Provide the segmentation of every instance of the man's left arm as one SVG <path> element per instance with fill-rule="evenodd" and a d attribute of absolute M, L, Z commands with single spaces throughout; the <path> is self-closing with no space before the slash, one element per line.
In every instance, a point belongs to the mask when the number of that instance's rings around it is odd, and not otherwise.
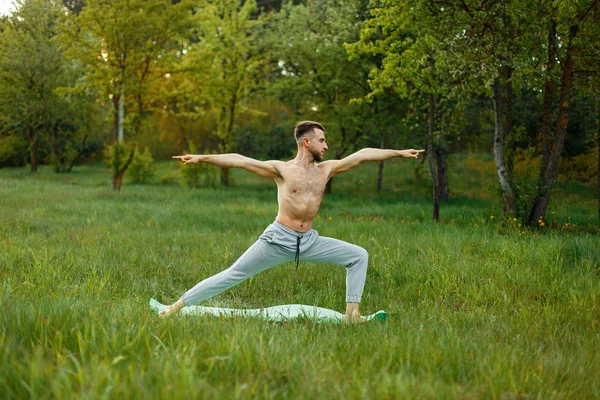
<path fill-rule="evenodd" d="M 364 148 L 340 160 L 332 160 L 324 162 L 323 164 L 329 164 L 331 168 L 329 175 L 331 177 L 338 175 L 355 167 L 365 161 L 380 161 L 396 157 L 407 158 L 418 158 L 419 154 L 426 150 L 416 150 L 412 149 L 400 150 L 386 149 L 368 148 Z"/>

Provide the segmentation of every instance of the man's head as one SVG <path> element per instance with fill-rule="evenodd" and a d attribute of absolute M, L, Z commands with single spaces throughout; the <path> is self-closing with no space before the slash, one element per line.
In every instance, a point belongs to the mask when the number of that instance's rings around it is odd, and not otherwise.
<path fill-rule="evenodd" d="M 319 123 L 311 121 L 301 121 L 296 126 L 294 133 L 300 150 L 301 146 L 311 153 L 315 161 L 322 161 L 326 150 L 328 149 L 324 135 L 324 127 Z"/>

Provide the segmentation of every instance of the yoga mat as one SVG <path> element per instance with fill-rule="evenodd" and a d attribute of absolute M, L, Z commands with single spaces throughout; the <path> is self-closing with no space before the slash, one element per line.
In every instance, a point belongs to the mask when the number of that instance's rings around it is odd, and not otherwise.
<path fill-rule="evenodd" d="M 285 321 L 302 317 L 316 320 L 318 322 L 328 322 L 339 323 L 343 322 L 344 314 L 325 308 L 307 305 L 291 304 L 258 309 L 240 309 L 198 306 L 189 306 L 182 308 L 179 312 L 185 315 L 207 315 L 231 317 L 239 316 L 244 317 L 258 317 L 273 321 Z M 362 318 L 366 321 L 377 320 L 385 321 L 388 314 L 384 311 L 379 311 L 375 313 Z M 150 308 L 157 313 L 169 307 L 160 303 L 154 299 L 150 299 Z"/>

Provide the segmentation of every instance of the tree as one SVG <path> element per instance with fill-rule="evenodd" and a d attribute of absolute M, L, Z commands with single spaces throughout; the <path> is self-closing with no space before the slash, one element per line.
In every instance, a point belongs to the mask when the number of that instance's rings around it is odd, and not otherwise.
<path fill-rule="evenodd" d="M 262 15 L 255 16 L 258 9 L 254 0 L 241 2 L 237 0 L 214 1 L 206 0 L 201 2 L 195 10 L 195 24 L 199 41 L 190 45 L 188 49 L 189 54 L 184 63 L 191 85 L 187 87 L 197 93 L 195 112 L 200 118 L 216 120 L 216 134 L 220 140 L 220 152 L 225 153 L 231 152 L 232 137 L 236 123 L 236 119 L 241 112 L 250 112 L 249 99 L 261 85 L 264 78 L 262 71 L 266 61 L 257 45 L 266 17 Z M 223 168 L 222 184 L 229 184 L 229 168 Z"/>
<path fill-rule="evenodd" d="M 448 196 L 446 157 L 447 152 L 445 142 L 453 125 L 449 124 L 455 111 L 456 106 L 461 104 L 456 94 L 460 86 L 456 81 L 457 62 L 453 61 L 452 50 L 449 42 L 445 41 L 450 24 L 443 23 L 449 18 L 429 2 L 383 1 L 371 9 L 372 18 L 367 20 L 361 32 L 360 40 L 352 50 L 361 54 L 369 54 L 381 57 L 381 66 L 371 70 L 370 83 L 374 96 L 389 88 L 402 98 L 411 103 L 410 107 L 426 115 L 424 119 L 427 127 L 427 157 L 433 184 L 433 220 L 438 222 L 440 202 Z"/>
<path fill-rule="evenodd" d="M 544 89 L 544 100 L 541 137 L 542 147 L 542 154 L 536 191 L 528 218 L 529 224 L 535 225 L 538 220 L 544 219 L 550 199 L 551 190 L 557 175 L 558 166 L 563 150 L 569 120 L 575 68 L 576 62 L 587 49 L 594 49 L 597 45 L 597 26 L 600 4 L 598 0 L 582 0 L 565 5 L 546 4 L 548 17 L 548 60 L 546 64 L 547 74 Z M 555 98 L 556 81 L 551 72 L 556 68 L 560 69 L 559 88 L 557 104 Z M 556 120 L 552 118 L 556 109 Z M 596 24 L 588 22 L 596 19 Z"/>
<path fill-rule="evenodd" d="M 172 51 L 188 20 L 189 10 L 186 2 L 174 4 L 169 0 L 88 0 L 79 13 L 68 12 L 62 31 L 61 42 L 68 53 L 89 67 L 89 80 L 113 102 L 113 137 L 115 153 L 119 152 L 125 140 L 125 131 L 128 131 L 128 154 L 119 165 L 113 166 L 112 171 L 113 190 L 120 191 L 123 177 L 134 157 L 136 140 L 143 120 L 153 105 L 149 100 L 158 78 L 165 74 L 166 59 L 172 55 Z M 128 117 L 125 119 L 125 110 L 128 110 Z"/>
<path fill-rule="evenodd" d="M 30 163 L 31 171 L 36 172 L 38 167 L 40 142 L 45 139 L 51 142 L 59 133 L 63 103 L 56 89 L 65 83 L 66 60 L 54 40 L 60 8 L 56 2 L 40 0 L 17 0 L 17 8 L 4 23 L 0 36 L 0 110 L 2 116 L 2 130 L 15 132 L 25 137 L 29 143 Z"/>
<path fill-rule="evenodd" d="M 365 5 L 360 1 L 341 2 L 333 0 L 318 1 L 314 0 L 299 5 L 285 4 L 278 16 L 271 36 L 272 62 L 277 68 L 274 84 L 276 95 L 296 111 L 298 119 L 310 119 L 317 120 L 325 126 L 333 157 L 337 160 L 352 150 L 363 138 L 373 133 L 369 128 L 372 118 L 373 104 L 366 102 L 352 102 L 353 99 L 363 98 L 370 92 L 367 81 L 369 71 L 372 67 L 370 60 L 357 58 L 350 60 L 344 45 L 358 40 Z M 332 180 L 329 180 L 326 192 L 331 192 Z"/>

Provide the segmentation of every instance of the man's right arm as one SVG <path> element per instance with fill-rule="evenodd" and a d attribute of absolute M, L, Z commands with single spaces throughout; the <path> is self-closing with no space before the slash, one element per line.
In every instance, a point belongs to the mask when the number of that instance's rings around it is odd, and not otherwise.
<path fill-rule="evenodd" d="M 173 156 L 174 159 L 178 159 L 184 162 L 184 164 L 192 164 L 200 162 L 204 162 L 225 168 L 241 168 L 262 177 L 273 178 L 279 177 L 280 173 L 275 165 L 281 161 L 261 161 L 233 153 L 228 154 L 208 155 L 195 155 Z"/>

